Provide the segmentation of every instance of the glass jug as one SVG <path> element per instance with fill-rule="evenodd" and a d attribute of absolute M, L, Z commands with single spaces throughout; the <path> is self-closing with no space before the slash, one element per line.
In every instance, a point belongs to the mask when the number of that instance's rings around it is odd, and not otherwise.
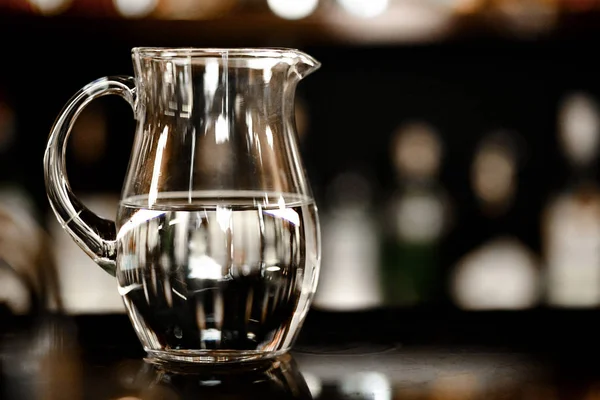
<path fill-rule="evenodd" d="M 255 360 L 285 353 L 291 347 L 308 310 L 316 288 L 320 261 L 320 235 L 317 211 L 299 154 L 294 116 L 294 96 L 297 83 L 321 65 L 307 54 L 291 49 L 236 49 L 136 48 L 132 50 L 135 77 L 105 77 L 88 84 L 67 103 L 52 128 L 44 158 L 46 189 L 50 203 L 61 225 L 93 260 L 117 279 L 119 291 L 136 332 L 149 357 L 164 360 L 215 363 Z M 135 137 L 116 221 L 103 219 L 86 208 L 71 192 L 65 171 L 65 149 L 70 130 L 77 116 L 90 101 L 106 94 L 118 94 L 131 104 L 137 122 Z"/>

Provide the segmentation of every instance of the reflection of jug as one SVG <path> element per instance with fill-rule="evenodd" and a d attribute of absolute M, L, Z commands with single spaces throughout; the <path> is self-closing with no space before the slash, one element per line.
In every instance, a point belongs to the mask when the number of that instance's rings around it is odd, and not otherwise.
<path fill-rule="evenodd" d="M 45 313 L 25 324 L 19 324 L 18 328 L 13 327 L 11 334 L 1 337 L 0 344 L 0 397 L 4 400 L 19 400 L 23 399 L 40 400 L 53 400 L 64 399 L 77 400 L 87 398 L 83 393 L 83 365 L 77 340 L 76 327 L 74 322 L 59 314 Z"/>
<path fill-rule="evenodd" d="M 299 51 L 283 49 L 176 49 L 138 48 L 133 50 L 136 78 L 105 77 L 86 86 L 69 102 L 53 127 L 45 157 L 45 178 L 50 203 L 64 228 L 91 258 L 109 273 L 116 276 L 124 303 L 140 340 L 151 357 L 192 362 L 224 362 L 248 360 L 281 354 L 290 348 L 303 321 L 315 291 L 320 259 L 320 238 L 317 212 L 299 155 L 294 118 L 294 91 L 298 81 L 319 67 L 319 63 Z M 137 127 L 134 145 L 116 222 L 97 217 L 74 197 L 66 177 L 64 150 L 73 121 L 90 101 L 105 94 L 118 94 L 133 106 Z"/>
<path fill-rule="evenodd" d="M 213 399 L 244 399 L 253 398 L 266 400 L 270 399 L 285 400 L 312 400 L 312 396 L 308 386 L 292 357 L 287 354 L 272 360 L 267 363 L 253 364 L 220 368 L 187 365 L 168 363 L 161 363 L 153 367 L 147 364 L 140 369 L 147 374 L 148 384 L 137 375 L 140 386 L 139 391 L 130 391 L 134 396 L 147 400 L 157 399 L 172 400 L 198 399 L 202 398 Z"/>

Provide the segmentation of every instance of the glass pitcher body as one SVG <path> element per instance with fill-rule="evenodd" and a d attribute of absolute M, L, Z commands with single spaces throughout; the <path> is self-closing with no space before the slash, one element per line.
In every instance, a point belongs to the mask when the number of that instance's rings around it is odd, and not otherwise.
<path fill-rule="evenodd" d="M 320 65 L 305 53 L 288 49 L 189 49 L 137 48 L 133 50 L 135 78 L 114 77 L 97 80 L 80 91 L 63 110 L 52 130 L 44 159 L 48 198 L 60 222 L 76 241 L 101 267 L 117 277 L 118 289 L 137 334 L 149 356 L 161 359 L 212 363 L 251 360 L 285 353 L 292 345 L 316 291 L 320 259 L 320 237 L 317 211 L 299 154 L 294 117 L 295 84 Z M 73 121 L 88 101 L 105 94 L 119 94 L 132 104 L 137 123 L 134 144 L 115 222 L 101 219 L 79 203 L 69 188 L 64 165 L 65 144 Z"/>

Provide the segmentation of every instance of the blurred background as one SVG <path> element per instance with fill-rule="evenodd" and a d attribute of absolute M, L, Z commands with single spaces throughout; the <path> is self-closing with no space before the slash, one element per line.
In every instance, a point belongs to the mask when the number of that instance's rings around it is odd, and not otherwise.
<path fill-rule="evenodd" d="M 82 86 L 100 76 L 132 73 L 130 49 L 135 46 L 283 46 L 303 49 L 324 63 L 322 69 L 299 86 L 297 97 L 297 122 L 306 165 L 321 212 L 323 235 L 322 276 L 314 308 L 333 311 L 351 311 L 385 307 L 475 310 L 525 310 L 539 307 L 588 309 L 600 307 L 600 195 L 597 172 L 597 156 L 600 131 L 598 63 L 594 48 L 600 35 L 600 2 L 589 0 L 366 0 L 5 0 L 0 3 L 0 39 L 3 51 L 0 67 L 0 179 L 7 218 L 23 218 L 23 229 L 39 229 L 47 234 L 39 243 L 51 250 L 57 283 L 66 310 L 73 313 L 120 312 L 124 308 L 111 280 L 68 239 L 49 210 L 43 185 L 42 156 L 49 130 L 64 103 Z M 68 152 L 69 173 L 73 188 L 93 210 L 109 218 L 114 216 L 132 143 L 134 124 L 128 105 L 118 99 L 102 98 L 86 109 L 74 128 Z M 80 281 L 93 278 L 98 285 L 82 288 Z"/>
<path fill-rule="evenodd" d="M 52 123 L 70 96 L 90 81 L 105 75 L 133 74 L 129 50 L 137 46 L 244 47 L 277 46 L 300 48 L 322 62 L 322 68 L 299 85 L 296 102 L 296 116 L 304 160 L 320 211 L 323 245 L 321 280 L 303 337 L 326 341 L 335 323 L 346 328 L 346 339 L 383 338 L 400 342 L 427 341 L 489 343 L 535 348 L 542 343 L 568 351 L 581 340 L 594 344 L 600 331 L 590 326 L 600 305 L 600 183 L 598 173 L 600 130 L 600 63 L 596 55 L 600 31 L 600 0 L 0 0 L 0 298 L 0 320 L 41 308 L 56 309 L 90 323 L 79 328 L 92 335 L 98 327 L 88 316 L 125 316 L 113 279 L 99 268 L 65 234 L 48 207 L 43 183 L 42 156 Z M 68 150 L 68 168 L 71 185 L 87 206 L 104 216 L 114 218 L 133 140 L 134 124 L 129 105 L 109 96 L 91 103 L 75 124 Z"/>

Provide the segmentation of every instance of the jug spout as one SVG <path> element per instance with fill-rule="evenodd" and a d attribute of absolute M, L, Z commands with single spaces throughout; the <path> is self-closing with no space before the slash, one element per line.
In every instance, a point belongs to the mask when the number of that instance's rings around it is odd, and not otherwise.
<path fill-rule="evenodd" d="M 294 58 L 294 64 L 295 71 L 298 75 L 299 79 L 302 79 L 320 68 L 321 63 L 311 56 L 305 53 L 298 50 L 294 50 L 291 52 L 295 53 Z"/>

